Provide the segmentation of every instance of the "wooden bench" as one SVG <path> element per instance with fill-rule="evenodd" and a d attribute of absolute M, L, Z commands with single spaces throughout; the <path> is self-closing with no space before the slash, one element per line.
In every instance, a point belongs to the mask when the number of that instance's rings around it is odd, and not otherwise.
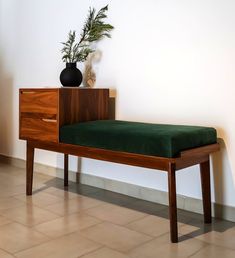
<path fill-rule="evenodd" d="M 59 135 L 55 136 L 59 131 L 60 127 L 66 119 L 68 125 L 81 120 L 80 116 L 69 113 L 66 118 L 66 110 L 73 110 L 70 105 L 76 105 L 79 111 L 79 105 L 82 105 L 82 100 L 87 101 L 87 94 L 92 100 L 92 108 L 97 111 L 90 110 L 81 121 L 91 121 L 90 112 L 98 119 L 107 119 L 107 100 L 104 96 L 108 96 L 106 91 L 92 91 L 95 94 L 91 94 L 91 90 L 80 90 L 58 89 L 50 90 L 20 89 L 20 138 L 27 140 L 26 175 L 26 195 L 32 195 L 33 174 L 34 152 L 35 148 L 58 152 L 64 154 L 64 185 L 68 187 L 68 155 L 72 155 L 94 159 L 160 170 L 168 173 L 169 212 L 171 241 L 174 243 L 178 242 L 177 217 L 176 186 L 176 171 L 198 164 L 200 165 L 203 206 L 205 223 L 211 223 L 211 202 L 210 179 L 210 164 L 209 157 L 211 153 L 219 150 L 219 144 L 216 143 L 181 151 L 177 157 L 162 157 L 151 155 L 93 147 L 84 146 L 60 142 Z M 42 106 L 49 99 L 50 105 L 45 107 Z M 50 101 L 53 99 L 57 100 L 55 105 Z M 66 101 L 61 100 L 61 96 L 65 96 Z M 81 91 L 84 98 L 79 98 Z M 37 122 L 41 125 L 37 128 Z M 48 123 L 47 127 L 43 124 Z M 74 99 L 74 95 L 78 97 Z M 64 102 L 66 104 L 63 109 Z M 104 102 L 104 105 L 99 104 Z M 98 114 L 94 115 L 95 111 Z"/>

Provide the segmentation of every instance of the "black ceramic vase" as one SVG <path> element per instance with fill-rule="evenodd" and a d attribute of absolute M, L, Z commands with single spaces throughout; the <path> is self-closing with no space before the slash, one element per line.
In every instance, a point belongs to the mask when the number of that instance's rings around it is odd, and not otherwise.
<path fill-rule="evenodd" d="M 66 68 L 61 72 L 60 76 L 60 80 L 61 84 L 65 87 L 79 87 L 82 81 L 83 77 L 81 71 L 76 67 L 76 63 L 66 63 Z"/>

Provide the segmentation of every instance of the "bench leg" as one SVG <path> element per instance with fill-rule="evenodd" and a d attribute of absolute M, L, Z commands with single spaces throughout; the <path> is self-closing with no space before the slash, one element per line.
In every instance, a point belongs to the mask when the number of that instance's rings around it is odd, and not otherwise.
<path fill-rule="evenodd" d="M 200 164 L 201 183 L 202 189 L 203 208 L 204 214 L 204 222 L 207 223 L 211 223 L 212 219 L 211 214 L 211 199 L 210 180 L 210 167 L 209 158 L 208 156 L 208 160 Z"/>
<path fill-rule="evenodd" d="M 169 202 L 169 209 L 170 227 L 170 232 L 171 242 L 173 243 L 177 243 L 178 241 L 178 236 L 177 217 L 177 209 L 176 190 L 175 169 L 175 164 L 171 164 L 170 162 L 168 170 L 168 184 Z"/>
<path fill-rule="evenodd" d="M 64 186 L 68 186 L 68 154 L 64 154 Z"/>
<path fill-rule="evenodd" d="M 27 140 L 27 145 L 26 162 L 26 194 L 28 195 L 32 195 L 33 175 L 33 171 L 34 159 L 34 146 L 33 148 Z"/>

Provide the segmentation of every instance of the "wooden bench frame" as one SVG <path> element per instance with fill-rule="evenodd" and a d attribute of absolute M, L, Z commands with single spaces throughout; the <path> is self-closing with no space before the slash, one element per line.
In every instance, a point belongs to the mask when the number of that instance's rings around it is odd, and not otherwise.
<path fill-rule="evenodd" d="M 64 185 L 68 187 L 68 154 L 72 155 L 89 158 L 106 161 L 154 169 L 160 170 L 168 172 L 168 184 L 169 206 L 170 232 L 171 243 L 178 243 L 177 211 L 176 190 L 176 171 L 185 168 L 198 164 L 200 165 L 201 184 L 204 216 L 204 223 L 211 223 L 211 200 L 210 177 L 210 165 L 209 156 L 210 154 L 219 150 L 219 144 L 213 144 L 181 152 L 179 157 L 175 158 L 167 158 L 154 156 L 150 156 L 131 153 L 108 150 L 61 143 L 57 143 L 31 140 L 27 140 L 27 157 L 26 164 L 27 162 L 26 171 L 26 195 L 32 195 L 33 172 L 34 156 L 34 152 L 35 148 L 64 153 Z"/>

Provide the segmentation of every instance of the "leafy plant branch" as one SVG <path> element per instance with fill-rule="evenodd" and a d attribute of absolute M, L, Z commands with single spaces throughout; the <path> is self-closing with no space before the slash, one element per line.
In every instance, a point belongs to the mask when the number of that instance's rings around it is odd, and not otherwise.
<path fill-rule="evenodd" d="M 103 22 L 107 17 L 106 13 L 108 10 L 108 4 L 106 6 L 100 9 L 96 15 L 95 8 L 89 8 L 89 10 L 87 18 L 80 35 L 80 39 L 77 43 L 75 42 L 76 36 L 76 31 L 70 31 L 68 35 L 68 40 L 62 43 L 64 46 L 61 51 L 63 55 L 62 58 L 63 61 L 69 63 L 78 62 L 82 62 L 86 60 L 88 55 L 95 51 L 91 46 L 92 42 L 98 41 L 105 37 L 111 38 L 110 32 L 115 28 L 110 24 Z"/>

